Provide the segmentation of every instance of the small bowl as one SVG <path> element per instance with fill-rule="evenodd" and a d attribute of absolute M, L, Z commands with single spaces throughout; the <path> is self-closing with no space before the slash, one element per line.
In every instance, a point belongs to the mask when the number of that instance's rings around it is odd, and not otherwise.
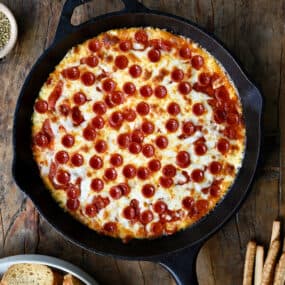
<path fill-rule="evenodd" d="M 0 3 L 0 12 L 4 13 L 8 19 L 10 23 L 10 37 L 8 41 L 5 46 L 1 49 L 0 50 L 0 59 L 5 57 L 13 48 L 15 45 L 17 38 L 18 33 L 18 29 L 16 21 L 14 16 L 12 13 L 4 4 Z"/>

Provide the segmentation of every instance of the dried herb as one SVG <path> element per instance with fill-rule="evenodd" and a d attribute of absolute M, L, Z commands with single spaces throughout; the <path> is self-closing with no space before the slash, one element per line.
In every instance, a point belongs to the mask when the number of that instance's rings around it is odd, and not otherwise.
<path fill-rule="evenodd" d="M 0 12 L 0 50 L 3 49 L 8 42 L 10 38 L 11 28 L 11 26 L 9 20 L 3 12 Z"/>

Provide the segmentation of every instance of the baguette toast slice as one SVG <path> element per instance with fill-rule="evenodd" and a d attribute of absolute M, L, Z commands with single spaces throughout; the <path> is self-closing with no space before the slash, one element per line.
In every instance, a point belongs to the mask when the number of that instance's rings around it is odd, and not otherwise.
<path fill-rule="evenodd" d="M 76 278 L 70 274 L 68 274 L 64 276 L 64 279 L 62 285 L 83 285 L 83 283 Z"/>
<path fill-rule="evenodd" d="M 22 263 L 24 264 L 17 264 L 10 266 L 4 275 L 1 281 L 0 285 L 61 285 L 63 279 L 61 275 L 52 271 L 48 266 L 39 264 L 28 264 Z"/>

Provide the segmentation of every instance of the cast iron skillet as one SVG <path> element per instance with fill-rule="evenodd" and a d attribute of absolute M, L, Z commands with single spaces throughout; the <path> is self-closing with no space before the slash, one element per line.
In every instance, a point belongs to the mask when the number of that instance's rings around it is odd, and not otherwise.
<path fill-rule="evenodd" d="M 169 270 L 178 284 L 197 284 L 196 269 L 196 257 L 204 241 L 215 232 L 234 214 L 245 197 L 254 174 L 257 164 L 259 154 L 261 129 L 260 124 L 262 105 L 261 95 L 254 85 L 250 82 L 232 57 L 217 41 L 187 20 L 167 14 L 149 10 L 137 1 L 131 0 L 123 0 L 125 7 L 122 11 L 99 16 L 79 26 L 71 26 L 70 21 L 74 7 L 90 0 L 67 0 L 64 6 L 54 41 L 50 48 L 46 50 L 33 67 L 23 86 L 17 105 L 15 115 L 13 133 L 14 154 L 13 173 L 16 183 L 32 200 L 39 211 L 47 220 L 51 224 L 68 239 L 80 246 L 101 255 L 110 255 L 118 258 L 138 260 L 147 260 L 157 262 Z M 162 28 L 190 38 L 199 43 L 221 62 L 233 80 L 240 94 L 244 113 L 247 137 L 246 150 L 242 167 L 233 186 L 221 203 L 208 215 L 191 227 L 174 235 L 153 240 L 134 240 L 125 245 L 120 240 L 100 235 L 73 219 L 69 214 L 63 212 L 54 201 L 41 180 L 37 166 L 32 157 L 31 144 L 31 118 L 33 111 L 33 105 L 40 89 L 50 73 L 71 47 L 85 40 L 110 29 L 137 26 L 149 26 Z"/>

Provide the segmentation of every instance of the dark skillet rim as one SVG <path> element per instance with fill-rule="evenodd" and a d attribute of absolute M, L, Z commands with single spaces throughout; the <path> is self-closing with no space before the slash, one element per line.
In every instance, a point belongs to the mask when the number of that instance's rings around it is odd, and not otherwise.
<path fill-rule="evenodd" d="M 257 140 L 258 144 L 256 150 L 254 163 L 252 167 L 253 171 L 252 172 L 251 178 L 246 181 L 243 193 L 242 192 L 241 197 L 233 208 L 229 210 L 216 227 L 212 228 L 209 232 L 194 242 L 188 244 L 177 249 L 166 251 L 165 253 L 161 253 L 144 256 L 122 255 L 115 253 L 106 252 L 87 245 L 72 238 L 59 227 L 44 214 L 37 204 L 34 203 L 35 206 L 45 220 L 55 228 L 60 234 L 73 243 L 83 248 L 101 255 L 117 257 L 123 259 L 150 260 L 156 259 L 157 260 L 162 257 L 181 251 L 184 249 L 198 244 L 207 239 L 212 235 L 226 223 L 240 207 L 249 192 L 249 188 L 253 180 L 257 165 L 260 152 L 261 130 L 261 110 L 259 110 L 258 117 L 259 118 L 258 125 L 258 136 Z M 88 25 L 93 24 L 98 20 L 106 19 L 106 18 L 131 14 L 150 14 L 156 16 L 161 16 L 173 18 L 193 27 L 206 36 L 210 41 L 214 41 L 219 47 L 228 57 L 238 70 L 242 79 L 245 80 L 248 86 L 260 99 L 262 105 L 262 97 L 258 90 L 248 78 L 236 60 L 217 38 L 197 25 L 186 19 L 166 13 L 162 13 L 157 11 L 148 10 L 150 11 L 134 13 L 116 12 L 107 14 L 96 17 L 83 24 L 75 27 L 74 32 Z M 22 87 L 21 92 L 16 105 L 13 126 L 13 152 L 14 150 L 13 166 L 12 170 L 14 179 L 19 188 L 28 196 L 34 201 L 18 183 L 16 176 L 16 165 L 17 161 L 16 154 L 16 124 L 17 114 L 22 102 L 22 98 L 24 95 L 24 91 L 34 75 L 34 71 L 37 66 L 50 50 L 52 50 L 63 38 L 58 41 L 54 41 L 48 49 L 44 51 L 33 66 Z M 208 215 L 207 215 L 191 227 L 199 225 L 203 220 L 207 219 Z M 83 38 L 80 42 L 84 42 Z M 163 239 L 168 237 L 162 237 Z M 227 196 L 230 191 L 225 196 Z"/>

